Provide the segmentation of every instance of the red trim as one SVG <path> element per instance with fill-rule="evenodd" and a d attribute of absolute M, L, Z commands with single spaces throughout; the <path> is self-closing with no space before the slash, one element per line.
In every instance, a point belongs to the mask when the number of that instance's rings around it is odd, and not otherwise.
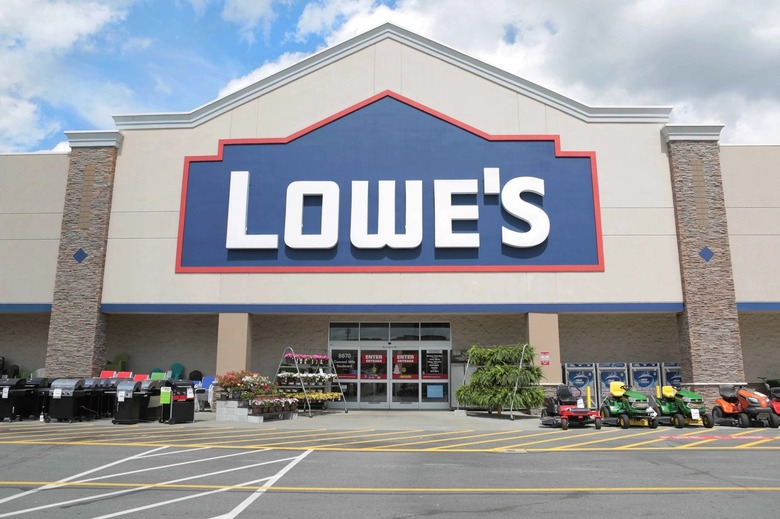
<path fill-rule="evenodd" d="M 599 195 L 595 152 L 561 151 L 560 146 L 560 135 L 491 135 L 405 97 L 390 90 L 386 90 L 292 134 L 287 137 L 277 138 L 219 139 L 217 154 L 212 156 L 185 156 L 175 272 L 180 273 L 324 273 L 347 272 L 601 272 L 605 270 L 604 260 Z M 516 265 L 436 266 L 432 265 L 416 266 L 341 266 L 263 267 L 251 266 L 231 267 L 227 266 L 205 267 L 191 267 L 181 266 L 189 166 L 191 162 L 214 162 L 223 160 L 225 145 L 285 144 L 386 97 L 390 97 L 431 115 L 489 141 L 553 141 L 556 157 L 589 157 L 591 165 L 598 262 L 594 265 Z"/>

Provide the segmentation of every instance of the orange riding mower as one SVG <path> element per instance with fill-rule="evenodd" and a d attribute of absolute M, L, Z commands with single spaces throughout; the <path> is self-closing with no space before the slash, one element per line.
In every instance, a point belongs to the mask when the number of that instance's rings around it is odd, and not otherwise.
<path fill-rule="evenodd" d="M 719 386 L 720 398 L 715 401 L 715 405 L 712 410 L 712 416 L 717 425 L 737 425 L 743 428 L 751 426 L 777 428 L 780 424 L 780 417 L 771 406 L 769 398 L 762 393 L 754 391 L 744 386 L 728 384 Z"/>

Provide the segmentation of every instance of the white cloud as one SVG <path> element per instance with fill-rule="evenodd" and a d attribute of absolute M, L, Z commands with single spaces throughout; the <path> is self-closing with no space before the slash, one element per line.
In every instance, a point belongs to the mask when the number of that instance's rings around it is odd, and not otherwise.
<path fill-rule="evenodd" d="M 36 105 L 28 101 L 0 94 L 0 136 L 0 152 L 10 152 L 30 148 L 43 138 L 50 135 L 59 129 L 55 123 L 47 121 L 42 117 Z"/>
<path fill-rule="evenodd" d="M 79 47 L 89 48 L 90 38 L 108 25 L 120 21 L 126 15 L 119 1 L 111 6 L 96 2 L 75 0 L 68 2 L 54 2 L 42 0 L 3 0 L 0 4 L 0 100 L 3 116 L 0 125 L 0 149 L 7 151 L 33 148 L 36 143 L 61 129 L 58 124 L 47 119 L 40 107 L 41 99 L 52 105 L 60 104 L 71 95 L 74 79 L 67 60 L 68 53 Z"/>
<path fill-rule="evenodd" d="M 780 143 L 780 126 L 773 114 L 780 112 L 780 3 L 767 1 L 735 4 L 726 0 L 683 2 L 671 0 L 625 2 L 585 0 L 565 4 L 539 1 L 493 0 L 476 4 L 469 0 L 401 0 L 395 9 L 361 0 L 353 2 L 343 1 L 309 4 L 299 20 L 297 37 L 301 40 L 319 35 L 331 46 L 389 21 L 576 100 L 590 105 L 676 105 L 675 118 L 687 123 L 707 123 L 717 120 L 727 125 L 721 142 L 744 142 L 748 137 L 759 143 Z"/>
<path fill-rule="evenodd" d="M 295 64 L 309 55 L 305 53 L 285 53 L 274 61 L 268 62 L 244 76 L 232 80 L 223 88 L 219 92 L 218 97 L 222 97 L 255 83 L 277 72 Z"/>
<path fill-rule="evenodd" d="M 258 25 L 262 24 L 264 34 L 267 34 L 275 17 L 272 0 L 226 0 L 222 12 L 222 18 L 226 21 L 239 25 L 241 37 L 249 43 L 255 43 L 254 31 Z"/>

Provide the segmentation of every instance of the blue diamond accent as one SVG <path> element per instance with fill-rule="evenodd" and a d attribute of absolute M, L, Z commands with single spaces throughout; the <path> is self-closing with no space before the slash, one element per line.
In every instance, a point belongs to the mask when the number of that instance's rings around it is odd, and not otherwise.
<path fill-rule="evenodd" d="M 699 253 L 700 257 L 706 261 L 704 262 L 710 262 L 711 260 L 715 255 L 715 253 L 705 246 Z"/>
<path fill-rule="evenodd" d="M 81 248 L 79 248 L 73 256 L 75 260 L 79 263 L 81 263 L 87 258 L 88 254 Z"/>

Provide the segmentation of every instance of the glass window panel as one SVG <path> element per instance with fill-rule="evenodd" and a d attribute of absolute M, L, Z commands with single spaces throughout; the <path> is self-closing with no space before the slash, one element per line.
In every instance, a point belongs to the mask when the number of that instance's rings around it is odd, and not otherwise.
<path fill-rule="evenodd" d="M 390 323 L 390 338 L 394 341 L 418 341 L 419 337 L 420 327 L 419 323 Z"/>
<path fill-rule="evenodd" d="M 422 383 L 422 402 L 449 402 L 448 383 Z"/>
<path fill-rule="evenodd" d="M 338 377 L 342 380 L 357 379 L 358 373 L 358 350 L 337 350 L 335 349 L 331 351 L 331 358 L 334 364 Z"/>
<path fill-rule="evenodd" d="M 387 352 L 383 350 L 361 350 L 361 361 L 360 368 L 361 372 L 360 377 L 362 379 L 387 379 Z"/>
<path fill-rule="evenodd" d="M 415 382 L 411 382 L 409 383 L 393 383 L 393 390 L 392 400 L 393 402 L 408 403 L 419 403 L 419 383 Z"/>
<path fill-rule="evenodd" d="M 444 380 L 448 379 L 449 360 L 448 357 L 449 352 L 447 350 L 435 349 L 430 349 L 421 351 L 422 379 L 440 379 Z"/>
<path fill-rule="evenodd" d="M 389 341 L 389 323 L 385 322 L 386 323 L 361 323 L 360 328 L 360 340 L 371 341 L 369 340 L 385 341 Z"/>
<path fill-rule="evenodd" d="M 435 341 L 438 340 L 450 340 L 450 323 L 421 323 L 421 340 Z"/>
<path fill-rule="evenodd" d="M 419 375 L 419 351 L 415 349 L 416 350 L 405 350 L 393 351 L 393 379 L 399 380 L 402 379 L 417 379 Z"/>
<path fill-rule="evenodd" d="M 364 383 L 366 382 L 360 384 L 360 390 L 361 392 L 360 399 L 362 403 L 387 403 L 387 383 Z"/>
<path fill-rule="evenodd" d="M 329 330 L 329 340 L 348 341 L 352 340 L 356 341 L 359 340 L 359 323 L 331 323 Z"/>
<path fill-rule="evenodd" d="M 341 383 L 341 385 L 344 395 L 346 402 L 357 402 L 358 398 L 358 385 L 355 381 L 354 383 Z"/>

